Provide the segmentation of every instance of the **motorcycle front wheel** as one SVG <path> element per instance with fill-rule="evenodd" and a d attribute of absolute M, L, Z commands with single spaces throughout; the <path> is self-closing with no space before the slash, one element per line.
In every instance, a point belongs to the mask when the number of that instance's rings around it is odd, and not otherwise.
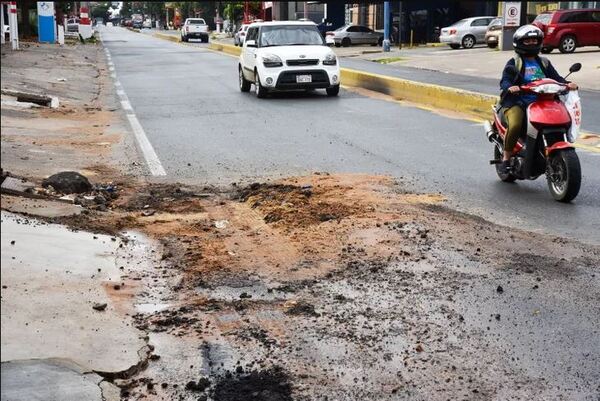
<path fill-rule="evenodd" d="M 548 161 L 549 165 L 546 174 L 549 189 L 554 199 L 560 202 L 570 202 L 577 196 L 580 189 L 581 181 L 581 169 L 578 157 L 574 149 L 566 149 L 555 152 L 551 155 Z"/>

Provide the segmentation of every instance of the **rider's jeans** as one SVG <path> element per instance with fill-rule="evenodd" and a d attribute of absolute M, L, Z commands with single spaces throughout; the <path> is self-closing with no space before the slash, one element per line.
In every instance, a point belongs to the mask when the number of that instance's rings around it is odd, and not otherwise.
<path fill-rule="evenodd" d="M 507 131 L 505 139 L 504 150 L 512 152 L 517 143 L 524 126 L 525 114 L 521 106 L 516 105 L 509 108 L 504 111 L 507 122 Z"/>

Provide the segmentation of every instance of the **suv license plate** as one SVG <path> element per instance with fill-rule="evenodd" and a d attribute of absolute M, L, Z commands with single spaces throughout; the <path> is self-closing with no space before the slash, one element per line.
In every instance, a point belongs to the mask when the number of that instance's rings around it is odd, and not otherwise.
<path fill-rule="evenodd" d="M 311 83 L 312 81 L 312 76 L 310 75 L 297 75 L 296 78 L 296 82 L 299 83 Z"/>

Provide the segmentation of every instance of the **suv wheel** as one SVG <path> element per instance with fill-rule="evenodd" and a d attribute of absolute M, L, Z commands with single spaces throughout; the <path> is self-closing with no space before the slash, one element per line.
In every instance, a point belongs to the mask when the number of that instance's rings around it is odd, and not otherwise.
<path fill-rule="evenodd" d="M 338 95 L 339 94 L 340 86 L 338 85 L 328 88 L 326 88 L 326 92 L 328 96 L 333 97 Z"/>
<path fill-rule="evenodd" d="M 561 53 L 570 53 L 574 52 L 577 46 L 576 39 L 575 37 L 571 35 L 567 35 L 562 38 L 559 45 L 559 49 Z"/>
<path fill-rule="evenodd" d="M 261 83 L 260 84 L 260 80 L 258 72 L 255 72 L 255 91 L 256 95 L 258 98 L 262 98 L 266 97 L 267 93 L 267 89 L 263 87 Z"/>
<path fill-rule="evenodd" d="M 351 41 L 350 38 L 346 37 L 347 38 L 343 38 L 341 43 L 343 47 L 348 47 L 351 45 Z"/>
<path fill-rule="evenodd" d="M 245 79 L 242 68 L 240 65 L 239 70 L 239 85 L 241 92 L 249 92 L 251 88 L 251 82 Z"/>
<path fill-rule="evenodd" d="M 470 49 L 474 47 L 476 41 L 474 36 L 470 35 L 466 35 L 462 40 L 462 46 L 466 49 Z"/>

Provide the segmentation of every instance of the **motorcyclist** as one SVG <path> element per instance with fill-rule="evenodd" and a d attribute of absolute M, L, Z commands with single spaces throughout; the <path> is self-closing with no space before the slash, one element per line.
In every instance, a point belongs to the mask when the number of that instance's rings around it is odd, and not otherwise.
<path fill-rule="evenodd" d="M 506 173 L 510 171 L 510 161 L 512 153 L 520 135 L 526 127 L 526 107 L 537 99 L 535 94 L 519 94 L 519 86 L 527 84 L 533 81 L 545 78 L 549 78 L 561 83 L 565 83 L 569 89 L 576 90 L 578 85 L 567 81 L 557 72 L 548 59 L 539 56 L 543 41 L 543 32 L 534 25 L 524 25 L 518 29 L 513 36 L 513 44 L 516 54 L 506 63 L 500 84 L 503 93 L 507 92 L 502 101 L 501 106 L 507 122 L 507 131 L 505 139 L 503 156 L 501 168 Z M 511 72 L 512 68 L 513 65 L 519 73 L 516 79 Z"/>

